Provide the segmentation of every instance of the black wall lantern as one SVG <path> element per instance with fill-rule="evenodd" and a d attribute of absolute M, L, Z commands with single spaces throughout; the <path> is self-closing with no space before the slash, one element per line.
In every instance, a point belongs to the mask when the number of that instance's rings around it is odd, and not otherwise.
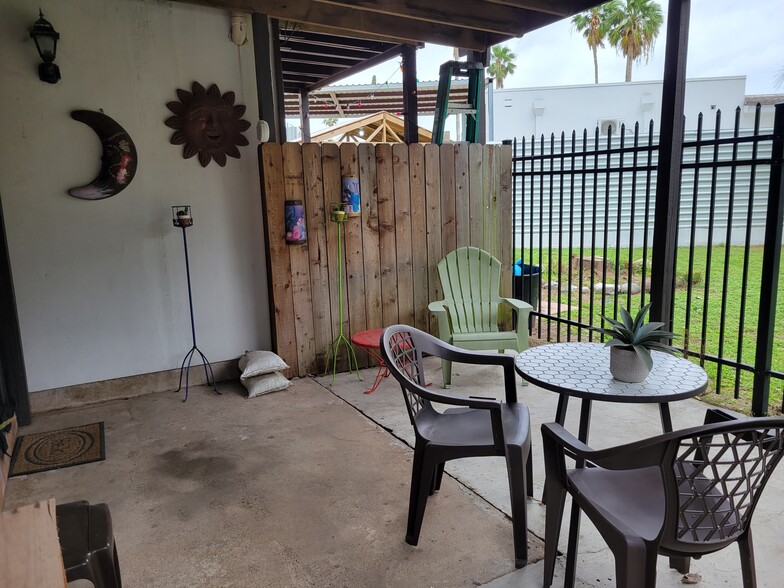
<path fill-rule="evenodd" d="M 56 56 L 57 43 L 60 35 L 48 21 L 44 19 L 41 11 L 39 8 L 39 19 L 34 23 L 30 29 L 30 36 L 34 39 L 38 53 L 43 62 L 39 67 L 39 79 L 48 83 L 55 84 L 61 77 L 59 67 L 53 63 Z"/>

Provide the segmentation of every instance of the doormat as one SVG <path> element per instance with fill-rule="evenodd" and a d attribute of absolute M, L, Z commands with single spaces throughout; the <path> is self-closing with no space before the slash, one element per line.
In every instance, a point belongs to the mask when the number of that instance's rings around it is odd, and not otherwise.
<path fill-rule="evenodd" d="M 95 423 L 48 432 L 25 435 L 18 438 L 15 445 L 9 477 L 25 475 L 105 460 L 104 429 L 104 422 Z"/>

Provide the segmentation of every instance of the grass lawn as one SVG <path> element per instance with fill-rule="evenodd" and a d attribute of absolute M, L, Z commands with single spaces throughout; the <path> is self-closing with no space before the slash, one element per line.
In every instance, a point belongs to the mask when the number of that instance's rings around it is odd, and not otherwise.
<path fill-rule="evenodd" d="M 719 370 L 717 363 L 703 356 L 712 356 L 752 366 L 755 361 L 763 247 L 749 248 L 747 264 L 743 247 L 714 246 L 708 268 L 708 247 L 695 247 L 692 261 L 687 247 L 678 248 L 673 330 L 681 337 L 674 342 L 677 346 L 702 355 L 691 360 L 702 364 L 710 376 L 709 389 L 702 400 L 750 413 L 753 378 L 751 371 L 726 366 Z M 571 264 L 568 250 L 526 250 L 524 262 L 538 265 L 541 269 L 542 312 L 599 327 L 602 314 L 615 317 L 619 306 L 630 307 L 632 315 L 649 297 L 646 291 L 634 295 L 603 293 L 594 289 L 595 284 L 604 283 L 613 286 L 630 282 L 643 287 L 643 251 L 639 247 L 630 252 L 629 248 L 596 252 L 607 261 L 595 263 L 592 278 L 589 249 L 585 250 L 581 283 L 579 263 Z M 772 358 L 773 371 L 784 372 L 784 280 L 780 280 Z M 588 340 L 589 331 L 563 325 L 542 319 L 540 336 L 535 322 L 533 336 L 547 338 L 548 329 L 551 341 Z M 784 381 L 772 377 L 770 387 L 769 413 L 781 413 Z M 645 281 L 650 282 L 650 249 Z M 557 281 L 560 287 L 546 287 Z M 629 278 L 630 258 L 632 270 Z M 743 283 L 746 287 L 744 300 Z"/>

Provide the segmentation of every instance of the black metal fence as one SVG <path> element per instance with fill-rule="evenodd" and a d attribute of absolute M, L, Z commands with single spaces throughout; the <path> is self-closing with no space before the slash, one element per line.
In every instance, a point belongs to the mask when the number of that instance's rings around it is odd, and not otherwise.
<path fill-rule="evenodd" d="M 717 393 L 729 394 L 748 403 L 754 393 L 756 414 L 768 412 L 767 394 L 773 379 L 772 398 L 781 402 L 784 378 L 784 310 L 777 312 L 778 276 L 781 248 L 781 218 L 784 199 L 781 186 L 784 105 L 777 106 L 774 131 L 760 129 L 762 109 L 757 105 L 751 128 L 741 128 L 742 110 L 737 108 L 731 129 L 722 130 L 721 111 L 709 122 L 700 114 L 696 129 L 684 135 L 680 214 L 668 227 L 654 227 L 658 139 L 652 123 L 645 128 L 609 130 L 514 141 L 514 243 L 520 262 L 515 283 L 518 296 L 534 304 L 532 336 L 551 341 L 598 340 L 602 316 L 618 317 L 620 306 L 633 312 L 649 301 L 653 237 L 656 231 L 677 231 L 676 282 L 667 290 L 673 301 L 672 330 L 682 336 L 673 343 L 708 370 Z"/>

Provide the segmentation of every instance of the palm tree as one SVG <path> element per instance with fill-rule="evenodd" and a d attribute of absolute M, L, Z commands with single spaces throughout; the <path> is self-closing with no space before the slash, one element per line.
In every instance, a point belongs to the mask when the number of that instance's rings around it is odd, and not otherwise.
<path fill-rule="evenodd" d="M 607 36 L 610 43 L 618 51 L 627 58 L 625 82 L 630 82 L 632 75 L 632 62 L 644 60 L 646 63 L 652 54 L 655 42 L 663 22 L 662 10 L 660 5 L 653 0 L 615 0 L 605 5 L 605 15 L 607 27 Z"/>
<path fill-rule="evenodd" d="M 604 47 L 604 39 L 606 35 L 606 22 L 603 7 L 595 7 L 588 11 L 575 15 L 572 19 L 573 27 L 585 37 L 587 43 L 593 54 L 595 74 L 595 83 L 599 84 L 598 69 L 598 61 L 597 50 Z"/>
<path fill-rule="evenodd" d="M 777 88 L 778 88 L 784 85 L 784 66 L 782 66 L 782 67 L 776 75 L 775 75 L 774 79 L 774 83 L 776 87 Z"/>
<path fill-rule="evenodd" d="M 488 73 L 494 77 L 497 89 L 503 89 L 503 81 L 509 75 L 513 74 L 516 68 L 514 61 L 517 56 L 508 47 L 501 45 L 492 46 L 491 53 L 491 62 L 487 69 Z"/>

